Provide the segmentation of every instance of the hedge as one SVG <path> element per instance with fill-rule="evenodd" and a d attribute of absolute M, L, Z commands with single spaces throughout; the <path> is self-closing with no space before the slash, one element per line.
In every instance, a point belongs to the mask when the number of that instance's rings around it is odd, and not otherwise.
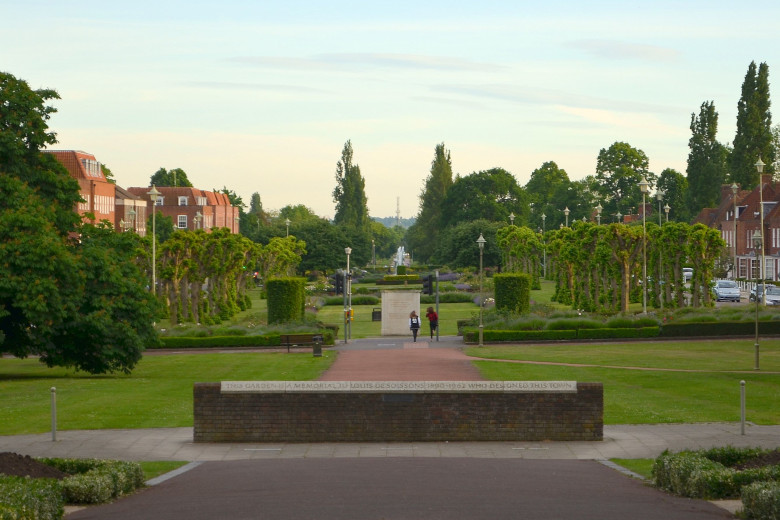
<path fill-rule="evenodd" d="M 161 346 L 152 348 L 191 348 L 236 347 L 271 347 L 281 345 L 280 333 L 272 333 L 272 334 L 241 336 L 186 337 L 184 336 L 161 337 Z M 333 345 L 335 336 L 338 330 L 338 326 L 334 330 L 331 328 L 310 333 L 323 335 L 323 343 L 326 345 Z"/>
<path fill-rule="evenodd" d="M 741 495 L 743 506 L 743 514 L 746 519 L 775 520 L 780 519 L 780 483 L 776 482 L 755 482 L 742 488 Z"/>
<path fill-rule="evenodd" d="M 597 339 L 620 338 L 647 338 L 659 336 L 659 326 L 652 327 L 633 328 L 610 328 L 588 329 L 579 329 L 577 332 L 577 339 Z"/>
<path fill-rule="evenodd" d="M 502 273 L 494 275 L 494 289 L 496 309 L 522 314 L 527 313 L 530 308 L 530 300 L 531 276 L 525 273 Z"/>
<path fill-rule="evenodd" d="M 39 462 L 56 468 L 71 475 L 61 480 L 10 476 L 0 475 L 0 520 L 58 520 L 64 516 L 64 504 L 94 504 L 107 502 L 122 495 L 130 493 L 144 485 L 144 474 L 140 464 L 114 460 L 82 459 L 37 458 Z"/>
<path fill-rule="evenodd" d="M 693 498 L 715 499 L 738 498 L 742 487 L 756 482 L 780 480 L 780 466 L 764 466 L 739 470 L 729 467 L 711 458 L 706 450 L 686 451 L 672 454 L 666 451 L 657 458 L 652 469 L 655 486 L 678 495 Z M 769 450 L 747 449 L 761 453 Z M 738 453 L 741 448 L 729 448 Z"/>
<path fill-rule="evenodd" d="M 266 281 L 265 287 L 267 294 L 268 315 L 267 320 L 268 324 L 289 322 L 301 320 L 304 316 L 306 299 L 305 294 L 306 279 L 301 277 L 286 277 L 284 278 L 274 278 Z"/>
<path fill-rule="evenodd" d="M 490 341 L 494 342 L 507 341 L 529 341 L 552 340 L 572 340 L 576 339 L 577 331 L 571 330 L 553 330 L 531 331 L 505 330 L 483 330 L 483 341 Z M 478 342 L 478 329 L 467 328 L 463 330 L 464 342 L 469 343 L 474 343 Z"/>
<path fill-rule="evenodd" d="M 0 475 L 0 520 L 58 520 L 64 516 L 64 502 L 63 494 L 58 481 L 51 479 L 32 479 L 24 477 Z"/>
<path fill-rule="evenodd" d="M 755 322 L 749 321 L 740 321 L 736 322 L 732 321 L 725 322 L 689 322 L 669 323 L 662 325 L 660 333 L 660 337 L 692 337 L 697 336 L 701 337 L 718 336 L 749 336 L 755 334 Z M 759 321 L 759 334 L 770 335 L 780 335 L 780 320 L 773 321 Z"/>

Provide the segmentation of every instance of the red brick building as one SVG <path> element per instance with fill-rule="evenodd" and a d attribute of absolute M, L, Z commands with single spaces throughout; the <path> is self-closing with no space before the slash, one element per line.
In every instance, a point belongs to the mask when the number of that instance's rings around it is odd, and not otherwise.
<path fill-rule="evenodd" d="M 78 204 L 76 209 L 81 216 L 87 213 L 94 213 L 94 220 L 90 219 L 93 224 L 103 220 L 107 220 L 115 224 L 116 218 L 116 187 L 106 179 L 102 171 L 101 165 L 96 159 L 94 155 L 82 151 L 68 150 L 44 150 L 44 153 L 51 153 L 67 169 L 71 176 L 79 182 L 81 196 L 86 201 Z"/>
<path fill-rule="evenodd" d="M 233 234 L 238 234 L 239 224 L 239 208 L 232 206 L 227 195 L 188 187 L 155 187 L 160 193 L 156 205 L 156 209 L 165 216 L 172 218 L 174 229 L 202 229 L 209 231 L 213 228 L 228 228 Z M 151 200 L 148 194 L 150 187 L 130 187 L 127 191 L 152 205 Z"/>
<path fill-rule="evenodd" d="M 721 189 L 721 204 L 716 208 L 704 208 L 694 221 L 719 230 L 723 239 L 727 243 L 728 255 L 736 259 L 736 272 L 731 273 L 731 277 L 753 279 L 757 277 L 762 250 L 754 248 L 753 237 L 761 228 L 761 204 L 763 200 L 763 226 L 765 270 L 765 278 L 771 280 L 780 280 L 780 203 L 780 183 L 773 181 L 771 174 L 762 174 L 761 184 L 750 190 L 742 190 L 735 186 L 723 185 Z"/>

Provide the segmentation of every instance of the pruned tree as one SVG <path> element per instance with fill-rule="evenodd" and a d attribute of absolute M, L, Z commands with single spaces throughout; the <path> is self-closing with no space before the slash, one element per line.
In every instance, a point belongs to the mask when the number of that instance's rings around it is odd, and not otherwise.
<path fill-rule="evenodd" d="M 336 211 L 334 217 L 334 224 L 341 226 L 362 229 L 366 228 L 369 220 L 367 202 L 367 198 L 365 194 L 365 181 L 357 164 L 353 164 L 353 152 L 351 141 L 348 140 L 343 147 L 341 159 L 337 162 L 336 175 L 336 185 L 333 192 L 333 199 L 336 204 Z"/>

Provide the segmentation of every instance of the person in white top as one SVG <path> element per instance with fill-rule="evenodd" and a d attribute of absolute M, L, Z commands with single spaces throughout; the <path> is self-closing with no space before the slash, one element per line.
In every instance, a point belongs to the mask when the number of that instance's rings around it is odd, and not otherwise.
<path fill-rule="evenodd" d="M 413 341 L 416 342 L 418 332 L 420 328 L 420 319 L 415 310 L 410 313 L 410 329 L 413 335 Z"/>

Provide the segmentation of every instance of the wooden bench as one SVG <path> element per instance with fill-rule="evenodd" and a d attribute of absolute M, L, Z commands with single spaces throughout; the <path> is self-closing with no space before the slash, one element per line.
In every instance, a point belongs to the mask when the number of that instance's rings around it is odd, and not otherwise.
<path fill-rule="evenodd" d="M 292 346 L 311 346 L 322 345 L 323 341 L 323 337 L 321 334 L 307 333 L 300 333 L 296 334 L 284 334 L 280 335 L 280 342 L 281 346 L 286 346 L 289 353 Z"/>

